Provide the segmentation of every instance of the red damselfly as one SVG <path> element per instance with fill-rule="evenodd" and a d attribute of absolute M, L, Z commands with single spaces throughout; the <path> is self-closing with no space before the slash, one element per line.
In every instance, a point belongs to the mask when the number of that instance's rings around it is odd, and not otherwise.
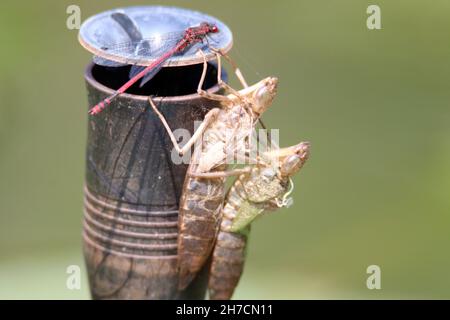
<path fill-rule="evenodd" d="M 152 39 L 143 39 L 138 42 L 134 41 L 130 41 L 109 46 L 104 48 L 109 54 L 113 55 L 127 54 L 135 56 L 144 56 L 150 49 L 154 43 L 163 43 L 167 42 L 167 46 L 160 46 L 161 55 L 156 60 L 146 67 L 135 74 L 127 82 L 111 95 L 89 110 L 89 114 L 94 115 L 99 113 L 112 102 L 114 98 L 123 93 L 139 80 L 145 76 L 147 81 L 158 72 L 166 61 L 176 54 L 180 53 L 187 48 L 196 43 L 201 42 L 205 39 L 208 34 L 219 32 L 218 28 L 213 24 L 205 22 L 195 27 L 190 27 L 180 33 L 173 32 L 165 37 L 156 37 Z M 152 55 L 155 55 L 153 51 Z"/>

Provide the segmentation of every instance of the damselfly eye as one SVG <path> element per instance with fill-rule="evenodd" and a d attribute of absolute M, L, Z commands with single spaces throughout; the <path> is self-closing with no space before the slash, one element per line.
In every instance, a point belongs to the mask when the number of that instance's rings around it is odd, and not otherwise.
<path fill-rule="evenodd" d="M 216 33 L 220 31 L 219 30 L 217 26 L 213 25 L 210 29 L 212 33 Z"/>

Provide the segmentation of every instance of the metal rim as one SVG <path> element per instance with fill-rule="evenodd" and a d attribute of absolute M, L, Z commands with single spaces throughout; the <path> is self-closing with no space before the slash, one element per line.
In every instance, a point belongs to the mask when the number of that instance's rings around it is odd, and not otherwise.
<path fill-rule="evenodd" d="M 92 62 L 88 64 L 85 70 L 85 80 L 92 86 L 98 90 L 108 95 L 111 95 L 117 91 L 102 84 L 95 79 L 92 74 L 92 69 L 95 64 Z M 153 97 L 151 100 L 160 102 L 162 99 L 166 102 L 184 102 L 190 100 L 198 100 L 205 99 L 196 93 L 192 93 L 194 94 L 175 96 L 163 96 Z M 136 100 L 143 101 L 147 101 L 149 96 L 141 95 L 137 95 L 128 93 L 124 93 L 119 96 L 121 97 Z M 222 88 L 216 83 L 214 86 L 204 91 L 211 93 L 216 93 Z M 226 81 L 226 73 L 222 69 L 222 78 Z"/>

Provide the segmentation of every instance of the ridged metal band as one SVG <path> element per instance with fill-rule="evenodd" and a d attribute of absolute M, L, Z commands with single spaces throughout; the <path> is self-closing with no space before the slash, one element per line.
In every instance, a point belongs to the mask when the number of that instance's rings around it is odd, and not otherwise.
<path fill-rule="evenodd" d="M 178 216 L 178 210 L 153 211 L 135 209 L 126 207 L 125 206 L 130 204 L 126 204 L 113 200 L 107 199 L 103 197 L 99 196 L 94 196 L 92 192 L 86 186 L 84 189 L 85 198 L 89 199 L 89 202 L 99 206 L 103 209 L 111 209 L 115 211 L 119 211 L 121 213 L 126 214 L 148 216 Z"/>
<path fill-rule="evenodd" d="M 163 258 L 176 257 L 177 251 L 178 222 L 177 211 L 147 211 L 128 207 L 124 208 L 116 201 L 109 201 L 97 196 L 86 187 L 85 189 L 84 208 L 83 236 L 87 243 L 102 251 L 128 257 L 139 258 Z M 160 220 L 164 217 L 164 221 Z"/>

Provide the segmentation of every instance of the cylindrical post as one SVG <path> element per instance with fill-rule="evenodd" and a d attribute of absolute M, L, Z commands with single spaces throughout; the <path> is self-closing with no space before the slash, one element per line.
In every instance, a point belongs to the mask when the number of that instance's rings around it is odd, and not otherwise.
<path fill-rule="evenodd" d="M 98 299 L 203 299 L 206 291 L 206 272 L 201 273 L 185 291 L 179 293 L 177 267 L 178 205 L 188 164 L 176 164 L 171 160 L 172 144 L 159 119 L 151 109 L 144 88 L 140 95 L 124 94 L 118 97 L 99 115 L 89 117 L 86 162 L 87 160 L 83 228 L 84 251 L 92 297 Z M 202 98 L 196 94 L 172 95 L 194 92 L 201 72 L 201 65 L 187 67 L 165 68 L 172 71 L 162 71 L 147 87 L 169 96 L 154 98 L 155 103 L 166 118 L 173 130 L 181 128 L 186 129 L 192 134 L 195 120 L 201 121 L 210 108 L 217 106 L 216 102 Z M 108 69 L 91 64 L 86 70 L 85 77 L 87 85 L 89 106 L 95 105 L 99 101 L 111 94 L 120 81 L 118 76 L 110 77 Z M 211 92 L 218 92 L 214 69 L 210 66 L 205 87 Z M 181 75 L 173 78 L 173 72 L 185 73 L 181 84 Z M 136 87 L 131 92 L 141 90 Z"/>

